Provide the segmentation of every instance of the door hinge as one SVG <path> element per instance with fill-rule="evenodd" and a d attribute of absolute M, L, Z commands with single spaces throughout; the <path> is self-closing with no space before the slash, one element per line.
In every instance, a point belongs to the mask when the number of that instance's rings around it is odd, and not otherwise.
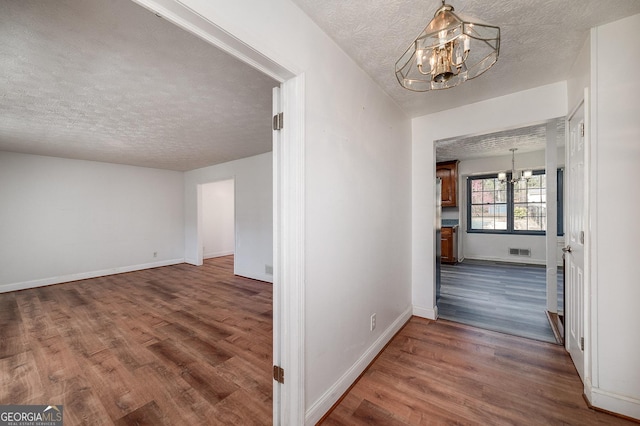
<path fill-rule="evenodd" d="M 581 123 L 580 124 L 580 133 L 581 137 L 584 137 L 585 135 L 585 126 L 583 122 Z"/>
<path fill-rule="evenodd" d="M 580 343 L 581 351 L 584 351 L 584 337 L 581 337 L 580 339 Z"/>
<path fill-rule="evenodd" d="M 273 116 L 273 130 L 281 130 L 283 127 L 283 114 L 282 112 Z"/>
<path fill-rule="evenodd" d="M 284 384 L 284 369 L 278 366 L 274 365 L 273 368 L 273 376 L 274 380 L 282 384 Z"/>

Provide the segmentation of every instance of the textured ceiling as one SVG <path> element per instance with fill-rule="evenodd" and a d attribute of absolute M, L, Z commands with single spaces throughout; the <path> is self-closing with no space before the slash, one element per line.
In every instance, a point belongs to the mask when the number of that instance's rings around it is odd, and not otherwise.
<path fill-rule="evenodd" d="M 322 0 L 293 0 L 326 32 L 412 117 L 419 116 L 567 79 L 569 70 L 588 34 L 590 28 L 640 12 L 640 0 L 447 0 L 457 12 L 501 27 L 501 43 L 499 61 L 483 75 L 451 89 L 416 94 L 400 87 L 394 75 L 395 62 L 428 23 L 441 4 L 440 0 Z"/>
<path fill-rule="evenodd" d="M 138 6 L 130 0 L 3 0 L 0 4 L 0 150 L 119 163 L 176 170 L 188 170 L 271 151 L 271 88 L 277 85 L 275 81 Z M 416 94 L 401 88 L 394 77 L 394 62 L 432 17 L 440 2 L 436 0 L 349 0 L 293 0 L 323 28 L 408 114 L 414 117 L 566 79 L 569 69 L 590 28 L 640 11 L 639 0 L 450 0 L 456 11 L 502 27 L 501 57 L 491 71 L 454 89 Z M 503 138 L 503 151 L 517 142 Z M 477 148 L 480 154 L 489 150 Z"/>
<path fill-rule="evenodd" d="M 271 151 L 271 90 L 277 82 L 128 0 L 3 0 L 0 4 L 0 90 L 0 150 L 134 165 L 184 171 Z"/>
<path fill-rule="evenodd" d="M 448 139 L 436 142 L 436 161 L 463 160 L 506 155 L 510 155 L 509 148 L 518 148 L 518 153 L 522 153 L 543 150 L 546 146 L 546 123 L 535 125 L 488 134 Z M 565 132 L 565 119 L 561 117 L 552 121 L 556 127 L 556 142 L 558 146 L 564 146 Z"/>

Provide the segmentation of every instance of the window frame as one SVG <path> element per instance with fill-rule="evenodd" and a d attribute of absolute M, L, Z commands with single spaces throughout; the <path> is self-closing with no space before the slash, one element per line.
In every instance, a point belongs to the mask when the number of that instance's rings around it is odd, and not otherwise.
<path fill-rule="evenodd" d="M 472 229 L 472 218 L 471 213 L 473 205 L 472 202 L 472 181 L 476 180 L 491 179 L 497 179 L 498 173 L 473 176 L 467 177 L 466 209 L 467 219 L 466 233 L 489 234 L 524 235 L 535 235 L 542 236 L 546 235 L 546 230 L 541 231 L 525 230 L 518 230 L 514 229 L 514 186 L 510 181 L 512 175 L 509 171 L 507 174 L 507 186 L 506 190 L 507 194 L 507 229 L 498 230 L 496 229 Z M 557 236 L 564 236 L 563 224 L 563 169 L 558 167 L 557 172 Z M 533 170 L 533 175 L 546 175 L 545 169 Z M 547 194 L 547 188 L 545 183 L 545 194 Z"/>

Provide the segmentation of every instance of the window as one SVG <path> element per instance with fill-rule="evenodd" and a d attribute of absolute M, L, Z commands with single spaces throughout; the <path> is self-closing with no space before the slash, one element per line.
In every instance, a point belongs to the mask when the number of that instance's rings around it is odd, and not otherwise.
<path fill-rule="evenodd" d="M 546 231 L 546 175 L 542 174 L 538 174 L 533 176 L 528 180 L 519 181 L 513 184 L 513 231 Z"/>
<path fill-rule="evenodd" d="M 469 192 L 471 200 L 470 202 L 471 210 L 469 216 L 472 224 L 467 229 L 480 230 L 507 230 L 507 184 L 501 182 L 495 177 L 475 178 L 469 178 L 470 189 Z"/>
<path fill-rule="evenodd" d="M 533 177 L 528 180 L 519 181 L 514 184 L 499 181 L 496 175 L 475 176 L 468 179 L 467 228 L 469 232 L 528 234 L 544 234 L 547 228 L 546 207 L 546 176 L 544 170 L 534 171 Z M 558 169 L 558 235 L 563 235 L 562 210 L 562 170 Z M 512 178 L 509 174 L 507 179 Z"/>

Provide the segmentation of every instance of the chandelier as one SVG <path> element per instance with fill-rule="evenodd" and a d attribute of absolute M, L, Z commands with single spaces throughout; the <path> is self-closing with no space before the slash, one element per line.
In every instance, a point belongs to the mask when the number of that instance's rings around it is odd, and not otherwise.
<path fill-rule="evenodd" d="M 500 37 L 500 28 L 462 17 L 454 13 L 454 8 L 442 1 L 442 5 L 436 12 L 434 17 L 398 60 L 395 66 L 395 74 L 400 85 L 409 90 L 420 92 L 450 88 L 476 77 L 483 73 L 497 61 L 499 53 Z"/>
<path fill-rule="evenodd" d="M 511 148 L 510 150 L 512 153 L 512 160 L 511 179 L 508 181 L 513 184 L 517 182 L 522 180 L 527 181 L 533 176 L 533 172 L 530 170 L 525 170 L 521 172 L 515 169 L 515 151 L 517 151 L 517 148 Z M 498 175 L 498 180 L 503 183 L 507 181 L 507 172 L 499 172 Z"/>

